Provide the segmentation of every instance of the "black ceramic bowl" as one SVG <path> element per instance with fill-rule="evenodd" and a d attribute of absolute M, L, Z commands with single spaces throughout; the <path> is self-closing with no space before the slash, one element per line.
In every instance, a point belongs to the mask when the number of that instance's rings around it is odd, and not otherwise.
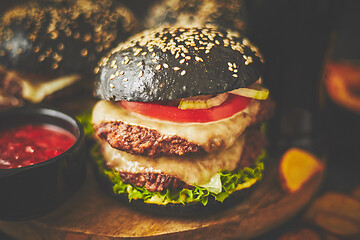
<path fill-rule="evenodd" d="M 64 201 L 80 187 L 85 177 L 86 170 L 85 165 L 86 153 L 84 143 L 84 135 L 83 128 L 77 120 L 62 112 L 47 108 L 22 108 L 0 113 L 0 131 L 6 129 L 20 125 L 31 124 L 48 124 L 57 126 L 70 132 L 76 139 L 75 143 L 67 150 L 61 154 L 53 158 L 33 165 L 17 168 L 7 169 L 0 169 L 0 219 L 5 220 L 20 220 L 38 216 L 46 213 L 53 209 Z"/>

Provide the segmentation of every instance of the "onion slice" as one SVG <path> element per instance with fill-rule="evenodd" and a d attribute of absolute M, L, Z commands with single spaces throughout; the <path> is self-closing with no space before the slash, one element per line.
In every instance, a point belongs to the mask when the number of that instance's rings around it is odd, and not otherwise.
<path fill-rule="evenodd" d="M 265 100 L 268 98 L 269 94 L 269 90 L 257 83 L 253 83 L 253 84 L 249 86 L 246 88 L 241 88 L 233 90 L 228 93 L 230 93 L 238 95 L 255 99 L 260 100 Z"/>
<path fill-rule="evenodd" d="M 190 109 L 208 109 L 217 106 L 221 105 L 224 101 L 225 102 L 228 96 L 227 92 L 222 94 L 219 94 L 213 97 L 205 99 L 199 100 L 182 99 L 179 104 L 178 107 L 178 108 L 183 110 Z"/>

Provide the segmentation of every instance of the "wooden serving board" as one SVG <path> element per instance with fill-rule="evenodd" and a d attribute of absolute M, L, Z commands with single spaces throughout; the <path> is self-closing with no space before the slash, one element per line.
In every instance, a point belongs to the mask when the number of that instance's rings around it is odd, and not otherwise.
<path fill-rule="evenodd" d="M 14 222 L 0 221 L 0 231 L 5 233 L 17 239 L 28 240 L 42 239 L 63 240 L 88 240 L 139 239 L 220 239 L 233 238 L 246 239 L 260 235 L 281 224 L 296 214 L 312 197 L 320 186 L 323 177 L 323 173 L 316 174 L 304 187 L 294 194 L 287 194 L 282 190 L 278 181 L 277 164 L 268 167 L 263 179 L 257 188 L 248 199 L 225 211 L 210 217 L 198 219 L 181 219 L 152 216 L 138 212 L 123 205 L 100 190 L 90 170 L 84 185 L 80 190 L 66 202 L 48 215 L 26 221 Z"/>

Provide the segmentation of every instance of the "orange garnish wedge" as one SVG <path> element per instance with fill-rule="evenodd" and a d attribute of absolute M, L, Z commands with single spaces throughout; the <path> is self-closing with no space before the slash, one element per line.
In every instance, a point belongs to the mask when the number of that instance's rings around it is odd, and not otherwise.
<path fill-rule="evenodd" d="M 284 189 L 285 190 L 291 193 L 296 191 L 300 189 L 309 179 L 317 173 L 323 170 L 324 166 L 322 162 L 314 155 L 308 152 L 298 148 L 291 148 L 284 153 L 280 161 L 279 170 L 280 182 Z"/>

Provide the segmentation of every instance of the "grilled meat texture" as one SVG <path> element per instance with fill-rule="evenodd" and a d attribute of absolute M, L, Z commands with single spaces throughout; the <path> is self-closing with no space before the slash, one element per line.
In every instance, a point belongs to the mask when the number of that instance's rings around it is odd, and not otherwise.
<path fill-rule="evenodd" d="M 270 119 L 273 115 L 276 107 L 275 103 L 271 97 L 268 98 L 268 99 L 264 101 L 260 101 L 261 103 L 261 107 L 260 107 L 258 112 L 254 118 L 253 118 L 251 123 L 250 124 L 250 125 L 254 125 L 265 122 Z"/>
<path fill-rule="evenodd" d="M 156 130 L 140 126 L 132 125 L 127 124 L 121 121 L 110 121 L 94 125 L 95 131 L 98 137 L 105 140 L 114 148 L 136 155 L 140 155 L 152 157 L 157 157 L 167 155 L 175 155 L 182 156 L 195 153 L 204 153 L 205 151 L 202 147 L 195 143 L 194 143 L 175 135 L 164 135 Z M 261 101 L 261 106 L 259 111 L 251 122 L 251 125 L 256 125 L 268 119 L 273 114 L 274 106 L 274 102 L 270 99 L 265 101 Z"/>
<path fill-rule="evenodd" d="M 119 121 L 120 122 L 106 122 L 95 126 L 96 133 L 100 138 L 104 139 L 114 148 L 125 151 L 132 154 L 154 157 L 165 155 L 184 155 L 188 153 L 199 153 L 204 151 L 199 145 L 190 142 L 177 136 L 168 136 L 160 134 L 158 131 L 140 126 L 129 125 Z"/>
<path fill-rule="evenodd" d="M 169 175 L 165 173 L 153 173 L 149 172 L 141 173 L 137 173 L 121 172 L 120 170 L 119 174 L 125 184 L 126 183 L 131 184 L 140 187 L 145 187 L 149 191 L 154 192 L 158 192 L 162 191 L 166 189 L 174 190 L 185 189 L 192 189 L 193 187 L 175 176 Z M 254 166 L 257 158 L 260 154 L 264 148 L 266 144 L 266 140 L 263 134 L 255 127 L 247 129 L 246 133 L 246 138 L 242 156 L 238 163 L 238 167 L 241 169 L 245 167 L 250 167 Z"/>
<path fill-rule="evenodd" d="M 6 74 L 8 73 L 0 68 L 0 89 L 9 95 L 18 98 L 23 99 L 22 92 L 22 87 L 18 82 L 14 80 L 14 76 L 10 74 Z"/>
<path fill-rule="evenodd" d="M 139 187 L 145 187 L 148 191 L 155 192 L 160 192 L 166 189 L 175 190 L 183 189 L 185 188 L 189 189 L 194 188 L 177 178 L 173 176 L 168 175 L 159 173 L 128 173 L 120 172 L 119 174 L 125 184 L 126 183 L 132 184 Z"/>

